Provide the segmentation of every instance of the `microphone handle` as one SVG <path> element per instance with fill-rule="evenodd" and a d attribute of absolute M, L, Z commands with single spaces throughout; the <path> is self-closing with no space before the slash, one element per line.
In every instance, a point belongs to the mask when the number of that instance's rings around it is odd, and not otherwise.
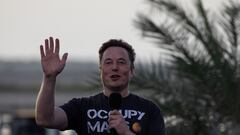
<path fill-rule="evenodd" d="M 117 131 L 113 128 L 111 128 L 110 131 L 110 135 L 118 135 Z"/>

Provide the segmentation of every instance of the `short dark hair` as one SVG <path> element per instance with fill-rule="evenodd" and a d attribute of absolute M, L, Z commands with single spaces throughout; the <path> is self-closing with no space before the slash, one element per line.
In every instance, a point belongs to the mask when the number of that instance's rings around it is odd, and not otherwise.
<path fill-rule="evenodd" d="M 136 55 L 136 54 L 132 46 L 126 42 L 120 39 L 110 39 L 110 40 L 102 44 L 102 45 L 99 50 L 99 61 L 101 62 L 103 55 L 104 52 L 107 48 L 112 47 L 121 47 L 125 49 L 126 51 L 127 49 L 128 55 L 131 63 L 131 67 L 133 70 L 134 66 L 134 63 Z"/>

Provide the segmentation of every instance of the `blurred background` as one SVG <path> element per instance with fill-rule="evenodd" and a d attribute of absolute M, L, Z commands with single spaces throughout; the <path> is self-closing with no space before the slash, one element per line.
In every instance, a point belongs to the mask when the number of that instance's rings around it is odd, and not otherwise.
<path fill-rule="evenodd" d="M 240 103 L 240 64 L 239 49 L 240 15 L 240 2 L 236 0 L 229 1 L 217 0 L 183 0 L 179 1 L 169 0 L 94 0 L 70 0 L 66 1 L 52 0 L 43 0 L 39 1 L 33 0 L 0 0 L 0 122 L 0 135 L 76 135 L 73 131 L 60 132 L 56 130 L 47 129 L 36 126 L 34 118 L 34 109 L 36 97 L 41 84 L 42 74 L 40 59 L 39 46 L 44 43 L 45 39 L 51 36 L 60 39 L 61 48 L 60 53 L 68 52 L 69 56 L 66 67 L 58 78 L 56 89 L 56 105 L 60 105 L 74 97 L 88 96 L 101 90 L 98 74 L 98 49 L 102 43 L 112 38 L 123 39 L 134 47 L 137 54 L 136 67 L 136 74 L 131 83 L 131 90 L 155 102 L 161 109 L 164 116 L 168 135 L 240 135 L 239 123 Z"/>

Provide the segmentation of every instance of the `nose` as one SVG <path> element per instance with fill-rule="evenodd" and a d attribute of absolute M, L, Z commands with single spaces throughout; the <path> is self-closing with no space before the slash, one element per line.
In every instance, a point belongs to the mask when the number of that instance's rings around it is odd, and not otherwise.
<path fill-rule="evenodd" d="M 112 66 L 112 71 L 118 71 L 118 67 L 117 63 L 114 63 Z"/>

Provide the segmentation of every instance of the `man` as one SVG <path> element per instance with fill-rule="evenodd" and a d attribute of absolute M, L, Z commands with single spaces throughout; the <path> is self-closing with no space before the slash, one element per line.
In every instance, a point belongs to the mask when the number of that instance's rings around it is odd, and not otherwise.
<path fill-rule="evenodd" d="M 113 39 L 103 44 L 99 51 L 99 66 L 103 88 L 103 91 L 99 94 L 88 97 L 79 98 L 75 98 L 60 107 L 56 107 L 54 103 L 54 92 L 57 75 L 64 69 L 68 54 L 66 52 L 60 60 L 59 55 L 59 40 L 51 38 L 45 40 L 45 48 L 42 44 L 40 47 L 42 70 L 43 68 L 43 79 L 36 103 L 36 121 L 38 125 L 50 128 L 53 128 L 61 130 L 72 129 L 76 131 L 79 135 L 106 135 L 112 132 L 110 129 L 115 129 L 118 135 L 165 135 L 165 130 L 163 118 L 157 106 L 151 102 L 134 94 L 130 93 L 128 87 L 130 79 L 133 77 L 134 71 L 134 67 L 135 53 L 132 47 L 128 43 L 118 40 Z M 108 104 L 109 95 L 113 93 L 119 93 L 122 97 L 122 105 L 120 110 L 111 110 Z"/>

